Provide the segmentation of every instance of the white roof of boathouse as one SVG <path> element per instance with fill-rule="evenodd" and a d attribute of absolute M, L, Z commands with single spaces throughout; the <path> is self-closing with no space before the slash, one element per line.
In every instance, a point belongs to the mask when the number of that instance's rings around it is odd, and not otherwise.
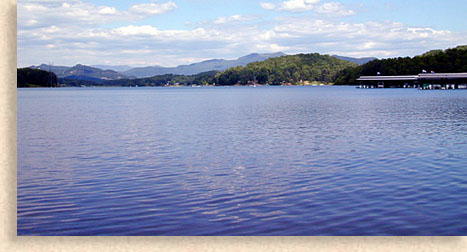
<path fill-rule="evenodd" d="M 422 79 L 460 79 L 467 78 L 467 73 L 425 73 L 423 74 L 419 74 L 419 78 Z"/>
<path fill-rule="evenodd" d="M 356 80 L 359 81 L 392 81 L 403 80 L 401 81 L 408 80 L 418 80 L 419 76 L 417 75 L 401 75 L 397 76 L 362 76 Z"/>

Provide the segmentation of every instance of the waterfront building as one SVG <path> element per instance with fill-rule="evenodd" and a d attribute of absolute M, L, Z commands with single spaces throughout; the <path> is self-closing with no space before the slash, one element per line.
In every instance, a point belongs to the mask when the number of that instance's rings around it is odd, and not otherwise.
<path fill-rule="evenodd" d="M 409 88 L 432 89 L 467 89 L 467 73 L 423 73 L 416 75 L 383 76 L 380 75 L 374 76 L 362 76 L 356 80 L 360 82 L 360 88 Z"/>

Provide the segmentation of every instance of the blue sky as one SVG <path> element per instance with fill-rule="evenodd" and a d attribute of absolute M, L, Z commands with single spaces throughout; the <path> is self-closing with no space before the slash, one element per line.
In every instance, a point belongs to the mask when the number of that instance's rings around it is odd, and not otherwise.
<path fill-rule="evenodd" d="M 357 57 L 372 56 L 382 58 L 417 55 L 432 49 L 444 49 L 467 43 L 467 2 L 458 0 L 450 1 L 407 1 L 295 0 L 266 0 L 262 1 L 242 0 L 231 1 L 223 0 L 143 0 L 121 1 L 97 0 L 18 0 L 18 66 L 27 66 L 50 62 L 55 65 L 98 64 L 143 66 L 148 65 L 177 66 L 214 58 L 232 59 L 254 52 L 264 53 L 281 51 L 289 54 L 314 52 Z"/>

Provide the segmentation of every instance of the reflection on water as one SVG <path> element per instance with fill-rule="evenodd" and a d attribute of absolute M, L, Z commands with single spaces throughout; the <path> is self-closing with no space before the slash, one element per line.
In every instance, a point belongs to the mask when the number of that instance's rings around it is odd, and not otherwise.
<path fill-rule="evenodd" d="M 220 87 L 216 88 L 164 88 L 18 89 L 18 235 L 467 235 L 467 115 L 467 92 L 460 90 L 447 91 L 391 90 L 360 90 L 350 87 Z"/>

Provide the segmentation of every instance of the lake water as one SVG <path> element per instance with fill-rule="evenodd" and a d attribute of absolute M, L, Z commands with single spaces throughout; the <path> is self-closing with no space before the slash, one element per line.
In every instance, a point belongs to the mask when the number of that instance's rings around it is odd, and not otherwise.
<path fill-rule="evenodd" d="M 360 90 L 353 87 L 187 87 L 183 88 L 90 88 L 18 89 L 18 178 L 17 213 L 18 235 L 467 235 L 467 90 L 422 91 L 414 89 L 384 89 Z"/>

